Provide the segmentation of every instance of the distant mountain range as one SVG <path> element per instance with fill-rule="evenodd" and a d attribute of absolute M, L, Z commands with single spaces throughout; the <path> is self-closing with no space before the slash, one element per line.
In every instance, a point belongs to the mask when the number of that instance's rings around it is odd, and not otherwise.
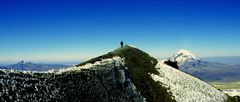
<path fill-rule="evenodd" d="M 204 60 L 210 62 L 217 62 L 230 65 L 240 65 L 240 56 L 216 56 L 214 57 L 207 57 L 201 58 Z"/>
<path fill-rule="evenodd" d="M 20 61 L 19 63 L 5 66 L 0 66 L 0 69 L 10 69 L 19 70 L 23 70 L 38 71 L 46 71 L 51 69 L 55 69 L 64 68 L 70 67 L 70 65 L 53 64 L 43 64 L 28 62 Z"/>
<path fill-rule="evenodd" d="M 189 51 L 187 50 L 180 50 L 176 54 L 169 58 L 169 59 L 173 61 L 177 61 L 180 69 L 181 70 L 185 72 L 200 78 L 206 81 L 239 81 L 240 79 L 240 65 L 233 65 L 225 63 L 220 63 L 212 60 L 211 63 L 209 60 L 207 61 L 203 59 L 196 56 Z"/>

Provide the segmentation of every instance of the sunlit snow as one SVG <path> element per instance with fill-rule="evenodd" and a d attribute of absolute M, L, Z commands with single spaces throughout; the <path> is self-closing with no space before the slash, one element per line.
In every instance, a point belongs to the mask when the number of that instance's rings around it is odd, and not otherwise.
<path fill-rule="evenodd" d="M 174 99 L 178 102 L 225 102 L 223 101 L 227 100 L 227 95 L 220 91 L 203 81 L 202 81 L 199 79 L 180 71 L 165 64 L 164 65 L 164 60 L 162 60 L 157 63 L 156 68 L 160 74 L 159 75 L 151 74 L 152 78 L 156 81 L 158 81 L 161 83 L 171 91 Z"/>
<path fill-rule="evenodd" d="M 0 70 L 5 72 L 6 73 L 17 73 L 19 72 L 31 74 L 32 73 L 51 73 L 60 74 L 64 72 L 71 71 L 79 71 L 83 69 L 89 69 L 94 67 L 98 65 L 102 65 L 107 64 L 114 62 L 117 63 L 114 65 L 119 66 L 120 66 L 120 64 L 124 65 L 125 63 L 124 64 L 124 59 L 117 56 L 116 56 L 112 58 L 103 59 L 100 61 L 96 61 L 96 62 L 92 64 L 93 63 L 88 63 L 85 65 L 77 67 L 75 66 L 70 67 L 66 68 L 57 69 L 53 69 L 46 71 L 25 71 L 17 70 L 9 69 L 11 70 L 5 69 L 0 69 Z"/>
<path fill-rule="evenodd" d="M 46 72 L 51 73 L 53 73 L 54 72 L 58 74 L 60 74 L 64 72 L 71 71 L 79 71 L 83 69 L 89 69 L 95 67 L 93 66 L 108 64 L 114 62 L 115 62 L 116 67 L 117 66 L 120 66 L 120 64 L 124 65 L 124 61 L 122 60 L 125 60 L 117 56 L 116 56 L 112 58 L 103 59 L 100 61 L 96 61 L 96 62 L 92 64 L 93 63 L 88 63 L 85 65 L 77 67 L 75 66 L 67 68 L 63 68 L 58 70 L 50 70 Z"/>

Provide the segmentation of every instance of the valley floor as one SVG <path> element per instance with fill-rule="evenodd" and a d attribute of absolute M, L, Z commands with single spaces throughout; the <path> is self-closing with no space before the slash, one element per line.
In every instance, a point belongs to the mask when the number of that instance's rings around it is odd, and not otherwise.
<path fill-rule="evenodd" d="M 223 91 L 223 92 L 228 94 L 230 96 L 240 96 L 240 89 L 225 89 L 221 91 Z"/>
<path fill-rule="evenodd" d="M 217 88 L 228 94 L 230 96 L 240 96 L 240 82 L 210 82 L 210 84 L 211 84 Z"/>

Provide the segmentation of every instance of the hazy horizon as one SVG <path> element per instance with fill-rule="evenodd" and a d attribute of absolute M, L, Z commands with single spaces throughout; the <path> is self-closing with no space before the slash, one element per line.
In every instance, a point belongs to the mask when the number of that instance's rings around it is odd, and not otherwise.
<path fill-rule="evenodd" d="M 19 63 L 21 61 L 27 62 L 31 62 L 41 64 L 58 64 L 71 65 L 75 65 L 90 59 L 96 57 L 100 56 L 99 54 L 98 56 L 94 56 L 90 58 L 90 57 L 85 59 L 81 59 L 79 58 L 80 59 L 70 60 L 57 60 L 59 59 L 53 60 L 54 59 L 50 60 L 36 59 L 22 59 L 6 60 L 0 60 L 0 65 L 7 65 Z M 230 58 L 240 58 L 240 56 L 201 56 L 203 57 L 199 56 L 197 56 L 205 60 L 205 59 L 209 58 L 214 60 L 210 60 L 213 62 L 222 62 L 219 60 L 222 60 L 217 58 L 223 58 L 225 59 Z M 158 59 L 165 59 L 172 56 L 172 55 L 176 54 L 176 52 L 171 55 L 164 57 L 160 57 L 152 56 Z M 105 55 L 107 53 L 106 51 Z M 232 61 L 234 59 L 230 60 Z"/>

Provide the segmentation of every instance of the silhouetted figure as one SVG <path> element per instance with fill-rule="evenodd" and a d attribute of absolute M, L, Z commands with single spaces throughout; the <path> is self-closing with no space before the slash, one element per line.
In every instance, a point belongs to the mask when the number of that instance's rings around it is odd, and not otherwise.
<path fill-rule="evenodd" d="M 177 61 L 173 61 L 175 62 L 169 60 L 167 61 L 164 62 L 164 63 L 174 68 L 179 69 L 178 64 L 177 66 Z"/>
<path fill-rule="evenodd" d="M 123 47 L 123 41 L 120 42 L 121 47 Z"/>

